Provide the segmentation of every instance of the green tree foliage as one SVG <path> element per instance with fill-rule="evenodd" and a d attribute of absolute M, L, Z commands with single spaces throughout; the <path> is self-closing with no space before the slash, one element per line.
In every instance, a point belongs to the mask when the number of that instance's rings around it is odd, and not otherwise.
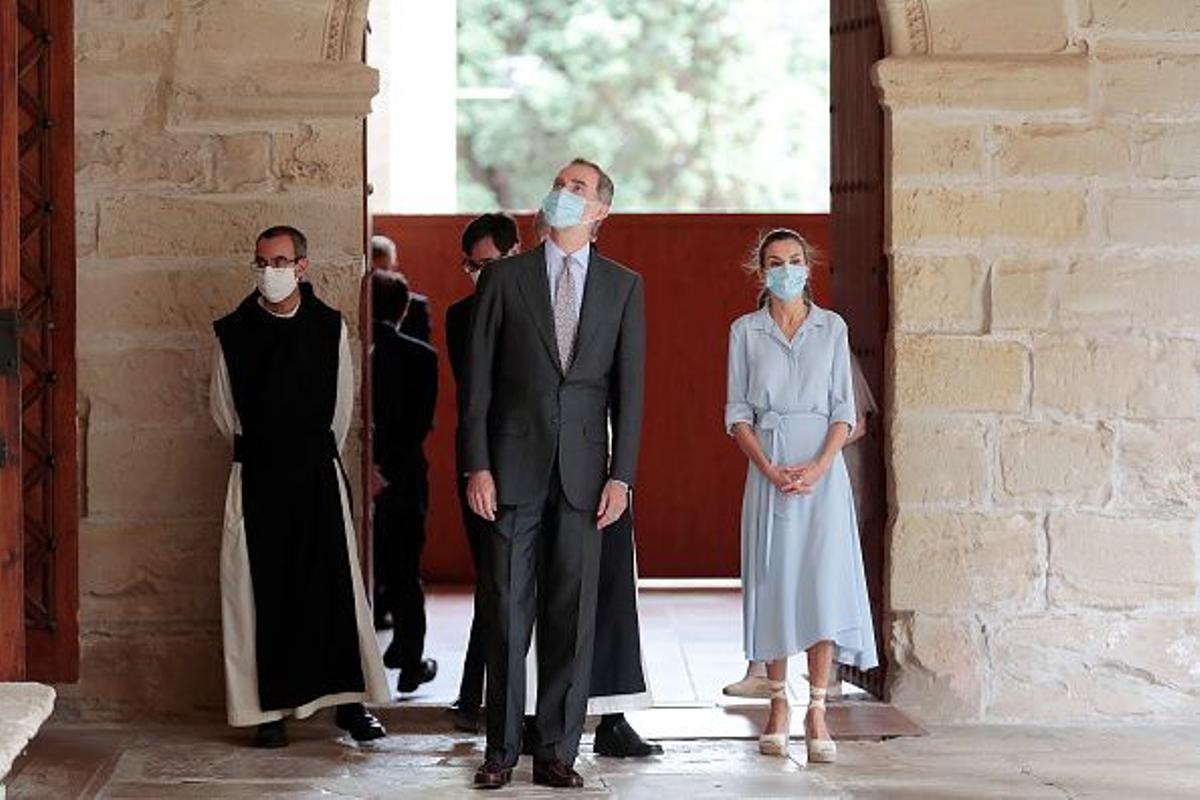
<path fill-rule="evenodd" d="M 577 154 L 605 164 L 617 184 L 616 206 L 623 211 L 748 210 L 826 211 L 828 204 L 828 0 L 599 0 L 566 4 L 549 0 L 458 0 L 460 101 L 458 127 L 459 206 L 463 210 L 534 207 L 539 201 L 558 167 Z"/>

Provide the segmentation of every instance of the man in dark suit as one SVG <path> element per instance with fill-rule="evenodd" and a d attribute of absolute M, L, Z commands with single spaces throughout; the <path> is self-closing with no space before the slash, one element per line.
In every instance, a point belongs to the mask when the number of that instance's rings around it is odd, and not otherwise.
<path fill-rule="evenodd" d="M 400 669 L 397 691 L 408 694 L 437 675 L 437 661 L 423 656 L 426 630 L 425 600 L 419 572 L 428 506 L 428 467 L 422 444 L 432 427 L 437 391 L 437 353 L 430 345 L 399 332 L 398 327 L 408 307 L 409 291 L 402 275 L 396 272 L 373 271 L 372 275 L 374 329 L 372 402 L 374 410 L 374 464 L 385 485 L 375 498 L 374 547 L 381 605 L 392 615 L 395 631 L 383 658 L 386 666 Z"/>
<path fill-rule="evenodd" d="M 461 243 L 463 254 L 462 268 L 475 286 L 483 269 L 500 259 L 513 254 L 519 249 L 519 236 L 516 222 L 509 213 L 483 214 L 470 222 L 463 231 Z M 480 709 L 483 701 L 486 649 L 483 618 L 477 593 L 458 697 L 452 707 L 457 728 L 474 732 L 478 730 Z M 446 316 L 446 339 L 454 380 L 459 388 L 463 387 L 468 331 L 476 296 L 473 292 L 449 307 Z M 456 472 L 459 496 L 465 529 L 476 575 L 481 575 L 481 547 L 490 530 L 490 523 L 471 511 L 466 499 L 467 481 L 463 467 L 459 462 Z"/>
<path fill-rule="evenodd" d="M 400 325 L 400 332 L 426 343 L 431 343 L 431 315 L 429 298 L 422 294 L 412 291 L 410 287 L 408 311 Z M 376 235 L 371 237 L 371 268 L 378 271 L 395 272 L 404 277 L 399 265 L 398 249 L 394 241 L 386 236 Z"/>
<path fill-rule="evenodd" d="M 507 785 L 520 750 L 525 693 L 524 662 L 535 617 L 539 624 L 537 715 L 533 778 L 535 783 L 556 787 L 582 787 L 582 778 L 573 768 L 586 713 L 596 617 L 596 590 L 603 529 L 625 513 L 638 459 L 644 383 L 644 297 L 640 276 L 591 250 L 592 230 L 608 215 L 613 195 L 613 182 L 598 165 L 577 158 L 560 171 L 542 207 L 553 232 L 543 246 L 492 265 L 481 277 L 468 340 L 466 380 L 460 407 L 462 465 L 468 473 L 467 499 L 473 511 L 494 524 L 483 551 L 481 590 L 488 612 L 487 752 L 474 780 L 481 788 Z M 612 419 L 611 461 L 607 422 Z"/>

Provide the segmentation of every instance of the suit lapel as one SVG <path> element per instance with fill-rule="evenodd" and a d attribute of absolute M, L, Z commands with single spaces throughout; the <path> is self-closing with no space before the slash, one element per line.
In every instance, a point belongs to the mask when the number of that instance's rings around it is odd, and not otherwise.
<path fill-rule="evenodd" d="M 550 290 L 546 271 L 545 254 L 545 244 L 529 252 L 527 262 L 521 266 L 521 274 L 518 283 L 523 299 L 528 307 L 537 329 L 555 366 L 561 370 L 553 319 L 553 310 L 551 306 L 549 294 Z"/>
<path fill-rule="evenodd" d="M 584 347 L 598 328 L 604 312 L 612 303 L 610 272 L 607 264 L 598 256 L 597 249 L 594 244 L 591 249 L 575 349 L 576 357 L 584 351 Z"/>

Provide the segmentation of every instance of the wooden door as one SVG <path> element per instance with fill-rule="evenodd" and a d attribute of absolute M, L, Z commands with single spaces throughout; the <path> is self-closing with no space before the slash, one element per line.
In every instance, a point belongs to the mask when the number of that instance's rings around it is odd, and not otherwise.
<path fill-rule="evenodd" d="M 6 383 L 5 405 L 12 403 L 14 393 L 19 405 L 19 450 L 10 447 L 9 461 L 19 464 L 22 497 L 20 516 L 26 679 L 59 682 L 78 679 L 78 509 L 75 354 L 75 326 L 73 4 L 68 0 L 17 0 L 14 32 L 17 58 L 14 80 L 5 75 L 5 133 L 16 127 L 16 181 L 8 180 L 11 162 L 5 161 L 5 188 L 17 187 L 16 207 L 4 206 L 5 225 L 11 225 L 16 213 L 17 254 L 5 247 L 4 284 L 16 283 L 16 317 L 20 354 L 16 392 Z"/>
<path fill-rule="evenodd" d="M 865 499 L 860 532 L 881 666 L 867 673 L 842 668 L 845 678 L 882 698 L 886 690 L 886 656 L 884 648 L 886 627 L 885 578 L 887 504 L 883 454 L 884 346 L 887 332 L 889 303 L 886 260 L 883 253 L 884 217 L 884 159 L 882 110 L 870 76 L 871 66 L 884 56 L 882 32 L 875 0 L 838 0 L 831 2 L 832 284 L 834 306 L 848 321 L 852 351 L 857 355 L 880 409 L 868 426 L 866 437 L 860 444 L 865 464 L 862 485 L 856 488 Z"/>

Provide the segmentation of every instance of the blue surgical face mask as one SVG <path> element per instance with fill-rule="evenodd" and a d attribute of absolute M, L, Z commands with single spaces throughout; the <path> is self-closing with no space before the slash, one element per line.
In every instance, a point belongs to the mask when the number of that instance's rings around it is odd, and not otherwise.
<path fill-rule="evenodd" d="M 583 197 L 563 189 L 554 189 L 544 199 L 541 207 L 548 225 L 555 229 L 563 229 L 578 226 L 583 222 L 583 217 L 586 206 L 586 201 Z"/>
<path fill-rule="evenodd" d="M 803 294 L 808 282 L 810 271 L 808 266 L 804 264 L 787 264 L 772 267 L 766 270 L 766 287 L 769 292 L 781 301 L 788 302 Z"/>

